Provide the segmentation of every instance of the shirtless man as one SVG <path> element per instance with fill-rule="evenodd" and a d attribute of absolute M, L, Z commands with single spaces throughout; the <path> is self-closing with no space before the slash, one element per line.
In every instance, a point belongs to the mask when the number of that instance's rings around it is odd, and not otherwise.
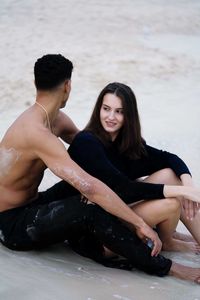
<path fill-rule="evenodd" d="M 70 119 L 59 109 L 64 107 L 69 96 L 71 88 L 71 75 L 73 67 L 71 62 L 59 54 L 50 54 L 38 59 L 34 66 L 35 84 L 37 92 L 35 104 L 22 113 L 8 129 L 0 144 L 0 239 L 3 244 L 10 249 L 21 250 L 35 249 L 65 240 L 76 234 L 81 235 L 82 232 L 91 231 L 107 247 L 113 251 L 125 257 L 136 267 L 148 273 L 163 276 L 168 274 L 184 279 L 200 283 L 200 269 L 183 266 L 163 257 L 159 254 L 162 245 L 158 235 L 111 190 L 107 186 L 84 171 L 74 162 L 70 158 L 63 144 L 58 137 L 69 143 L 72 139 L 77 129 Z M 200 201 L 200 190 L 189 187 L 154 185 L 161 193 L 163 197 L 168 198 L 183 196 L 193 201 Z M 46 167 L 63 180 L 45 192 L 37 192 Z M 153 244 L 152 250 L 143 242 L 144 238 L 152 240 Z M 118 218 L 122 219 L 129 224 L 130 229 L 121 223 Z M 152 192 L 152 185 L 148 183 L 143 183 L 149 186 Z"/>

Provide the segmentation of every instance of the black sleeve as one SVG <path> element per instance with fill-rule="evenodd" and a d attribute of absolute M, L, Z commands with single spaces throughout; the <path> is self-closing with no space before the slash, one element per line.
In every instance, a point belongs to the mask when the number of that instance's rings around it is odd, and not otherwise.
<path fill-rule="evenodd" d="M 127 203 L 132 203 L 132 202 L 144 199 L 159 199 L 164 198 L 163 191 L 163 184 L 154 184 L 139 182 L 132 181 L 118 170 L 112 164 L 108 159 L 106 154 L 105 149 L 101 142 L 95 137 L 91 133 L 81 132 L 75 138 L 70 146 L 68 150 L 70 155 L 72 159 L 84 169 L 88 173 L 104 182 L 107 185 L 123 199 Z"/>
<path fill-rule="evenodd" d="M 166 151 L 159 150 L 150 146 L 146 145 L 145 147 L 147 152 L 146 165 L 147 168 L 149 168 L 148 172 L 151 173 L 151 171 L 156 172 L 154 171 L 160 170 L 164 168 L 171 168 L 179 178 L 182 174 L 191 174 L 187 166 L 181 158 L 180 158 L 176 155 Z"/>

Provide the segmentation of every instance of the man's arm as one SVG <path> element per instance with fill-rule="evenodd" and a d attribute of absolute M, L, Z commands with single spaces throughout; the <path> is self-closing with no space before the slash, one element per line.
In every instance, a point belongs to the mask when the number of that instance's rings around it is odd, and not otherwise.
<path fill-rule="evenodd" d="M 72 141 L 75 136 L 79 131 L 79 130 L 69 116 L 64 113 L 61 111 L 60 111 L 57 119 L 55 123 L 55 125 L 59 130 L 59 137 L 65 142 L 69 144 L 71 144 Z"/>
<path fill-rule="evenodd" d="M 74 162 L 71 159 L 61 141 L 52 134 L 47 129 L 43 128 L 40 130 L 33 130 L 30 134 L 30 145 L 29 145 L 34 152 L 36 157 L 40 158 L 52 172 L 60 178 L 68 182 L 83 194 L 87 198 L 101 207 L 108 212 L 125 221 L 138 230 L 136 231 L 140 238 L 148 238 L 152 240 L 154 244 L 154 247 L 152 251 L 152 255 L 157 255 L 160 251 L 162 245 L 156 233 L 144 222 L 142 218 L 137 215 L 106 185 L 97 179 L 89 175 Z"/>

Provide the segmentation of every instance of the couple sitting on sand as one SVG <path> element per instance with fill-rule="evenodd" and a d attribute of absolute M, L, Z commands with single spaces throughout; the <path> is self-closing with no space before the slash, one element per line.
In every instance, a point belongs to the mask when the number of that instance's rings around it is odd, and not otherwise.
<path fill-rule="evenodd" d="M 171 275 L 180 278 L 200 283 L 200 269 L 188 267 L 171 261 L 160 254 L 160 250 L 200 252 L 200 220 L 198 213 L 200 198 L 200 189 L 193 187 L 191 175 L 185 163 L 176 155 L 150 147 L 141 136 L 141 132 L 136 100 L 133 91 L 127 86 L 121 83 L 110 83 L 101 91 L 90 120 L 85 129 L 79 133 L 77 128 L 67 115 L 59 110 L 66 105 L 71 89 L 71 77 L 73 66 L 71 62 L 60 54 L 49 54 L 38 59 L 34 66 L 35 83 L 37 94 L 35 103 L 18 117 L 8 129 L 0 144 L 0 240 L 6 247 L 16 250 L 38 249 L 59 242 L 67 240 L 74 250 L 107 266 L 128 269 L 137 268 L 147 273 L 159 276 Z M 38 192 L 38 188 L 47 167 L 62 180 L 44 192 Z M 176 232 L 176 227 L 180 218 L 193 235 L 188 237 Z M 70 145 L 68 152 L 59 138 Z"/>

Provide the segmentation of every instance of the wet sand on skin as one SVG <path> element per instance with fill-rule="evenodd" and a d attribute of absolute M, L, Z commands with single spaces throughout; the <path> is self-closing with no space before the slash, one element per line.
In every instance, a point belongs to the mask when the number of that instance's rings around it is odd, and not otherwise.
<path fill-rule="evenodd" d="M 45 53 L 61 53 L 71 59 L 75 65 L 73 77 L 72 91 L 69 102 L 64 110 L 73 118 L 79 128 L 83 128 L 89 117 L 98 93 L 108 82 L 119 81 L 129 84 L 134 90 L 137 98 L 141 118 L 143 134 L 147 142 L 159 148 L 163 148 L 176 153 L 186 161 L 192 172 L 196 183 L 200 183 L 200 142 L 199 123 L 200 107 L 199 103 L 200 89 L 199 83 L 200 73 L 200 41 L 199 37 L 200 27 L 200 3 L 194 0 L 190 1 L 139 0 L 113 1 L 71 1 L 32 0 L 28 1 L 0 0 L 0 38 L 1 42 L 0 53 L 0 136 L 2 137 L 9 124 L 26 108 L 33 103 L 35 94 L 32 71 L 35 60 Z M 6 300 L 18 299 L 34 300 L 39 298 L 43 300 L 66 299 L 84 300 L 117 299 L 127 300 L 160 299 L 200 299 L 199 286 L 170 278 L 160 278 L 149 276 L 137 271 L 130 272 L 105 268 L 75 254 L 66 247 L 60 245 L 41 252 L 13 252 L 0 245 L 0 271 L 1 277 L 0 298 Z M 200 266 L 200 257 L 190 254 L 165 253 L 168 257 L 191 266 Z M 40 189 L 46 189 L 57 180 L 48 170 Z M 186 231 L 180 223 L 180 230 Z"/>

